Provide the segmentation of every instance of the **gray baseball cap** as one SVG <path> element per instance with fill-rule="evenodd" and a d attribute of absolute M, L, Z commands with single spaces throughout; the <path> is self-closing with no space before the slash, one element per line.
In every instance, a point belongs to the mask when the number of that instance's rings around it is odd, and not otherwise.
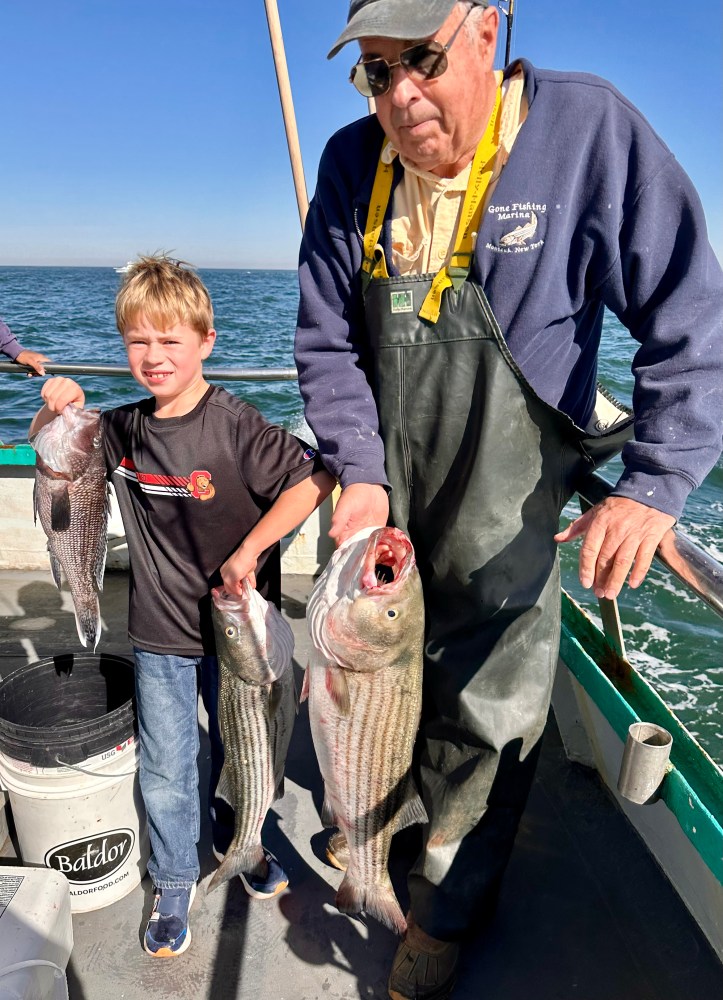
<path fill-rule="evenodd" d="M 351 0 L 349 10 L 347 25 L 326 57 L 331 60 L 347 42 L 364 37 L 377 37 L 399 39 L 422 39 L 434 34 L 449 16 L 457 0 Z M 488 0 L 470 0 L 474 4 L 488 7 Z"/>

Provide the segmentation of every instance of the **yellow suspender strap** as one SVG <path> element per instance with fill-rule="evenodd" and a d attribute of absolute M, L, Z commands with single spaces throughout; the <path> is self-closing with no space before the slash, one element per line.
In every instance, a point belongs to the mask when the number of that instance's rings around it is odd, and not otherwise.
<path fill-rule="evenodd" d="M 372 277 L 388 278 L 389 276 L 384 255 L 379 246 L 381 231 L 392 188 L 393 170 L 392 164 L 384 162 L 383 155 L 389 140 L 386 140 L 382 147 L 373 186 L 363 245 L 364 249 L 364 258 L 362 262 L 362 284 L 365 291 Z"/>
<path fill-rule="evenodd" d="M 436 324 L 440 313 L 442 294 L 445 288 L 451 287 L 458 288 L 466 278 L 470 268 L 474 249 L 474 239 L 479 228 L 485 195 L 493 173 L 496 155 L 499 144 L 499 128 L 501 96 L 501 88 L 497 87 L 494 108 L 484 134 L 478 145 L 473 161 L 455 239 L 455 248 L 449 263 L 437 273 L 419 312 L 420 318 Z"/>

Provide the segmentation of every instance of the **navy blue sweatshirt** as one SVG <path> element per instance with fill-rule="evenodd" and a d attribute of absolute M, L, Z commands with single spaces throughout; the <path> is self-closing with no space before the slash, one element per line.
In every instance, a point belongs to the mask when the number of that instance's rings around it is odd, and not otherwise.
<path fill-rule="evenodd" d="M 590 75 L 539 70 L 522 60 L 530 110 L 486 210 L 477 240 L 471 276 L 482 286 L 516 362 L 538 395 L 584 427 L 592 414 L 604 306 L 613 311 L 639 344 L 633 359 L 635 438 L 623 450 L 624 471 L 614 491 L 679 518 L 689 492 L 700 483 L 720 454 L 723 419 L 723 274 L 708 241 L 702 206 L 689 178 L 637 109 L 606 81 Z M 383 134 L 374 115 L 342 128 L 329 141 L 321 159 L 317 189 L 308 213 L 300 256 L 300 301 L 295 354 L 307 415 L 326 464 L 344 486 L 358 482 L 387 484 L 375 403 L 370 386 L 370 367 L 359 276 L 368 204 Z M 391 198 L 382 240 L 390 263 Z M 533 225 L 534 235 L 515 243 L 514 229 Z"/>

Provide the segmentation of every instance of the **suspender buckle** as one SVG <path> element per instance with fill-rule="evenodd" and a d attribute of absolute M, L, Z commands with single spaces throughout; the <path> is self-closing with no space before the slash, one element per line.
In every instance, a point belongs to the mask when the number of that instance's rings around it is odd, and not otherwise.
<path fill-rule="evenodd" d="M 466 266 L 448 265 L 447 272 L 455 291 L 458 291 L 467 278 L 469 273 L 471 262 L 471 254 L 455 254 L 453 258 L 465 256 L 469 258 Z"/>

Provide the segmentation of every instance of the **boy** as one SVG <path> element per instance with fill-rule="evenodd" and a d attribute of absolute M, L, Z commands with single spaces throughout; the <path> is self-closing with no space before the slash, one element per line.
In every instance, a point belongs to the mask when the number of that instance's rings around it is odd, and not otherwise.
<path fill-rule="evenodd" d="M 209 799 L 216 857 L 224 855 L 233 834 L 233 815 L 221 800 L 213 799 L 224 757 L 216 717 L 218 673 L 210 611 L 210 588 L 221 583 L 230 593 L 241 593 L 241 581 L 248 575 L 265 597 L 280 603 L 280 562 L 278 541 L 317 507 L 335 485 L 311 448 L 264 419 L 256 409 L 204 379 L 202 365 L 214 346 L 213 312 L 208 292 L 196 274 L 180 262 L 160 256 L 142 257 L 127 271 L 116 301 L 116 323 L 123 338 L 133 377 L 152 397 L 102 414 L 107 469 L 121 509 L 130 555 L 129 636 L 134 646 L 140 749 L 140 785 L 148 816 L 152 854 L 147 868 L 155 886 L 155 902 L 145 931 L 144 949 L 155 957 L 171 957 L 183 953 L 192 940 L 187 918 L 199 873 L 197 843 L 200 833 L 198 782 L 197 669 L 201 674 L 202 695 L 208 712 L 212 751 L 212 769 Z M 79 385 L 66 377 L 47 380 L 40 394 L 46 403 L 33 420 L 31 435 L 69 405 L 84 406 L 85 396 Z M 266 851 L 267 877 L 245 876 L 258 896 L 272 898 L 289 883 L 274 855 Z"/>

